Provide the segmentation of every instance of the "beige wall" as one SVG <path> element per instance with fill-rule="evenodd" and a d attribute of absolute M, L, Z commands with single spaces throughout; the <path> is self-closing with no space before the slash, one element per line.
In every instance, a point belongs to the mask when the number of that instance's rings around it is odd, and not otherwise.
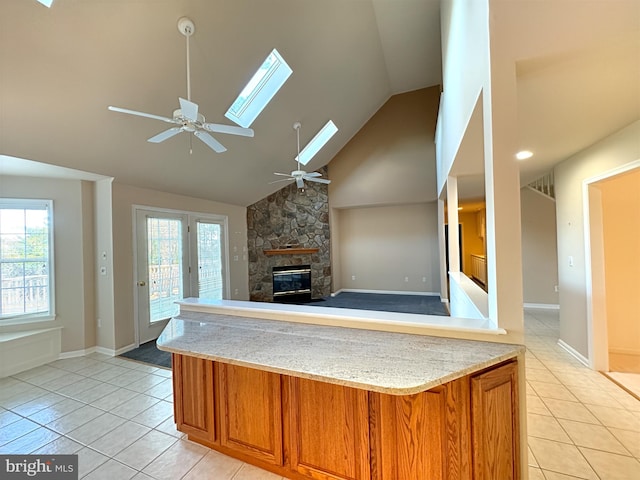
<path fill-rule="evenodd" d="M 424 259 L 432 255 L 431 249 L 436 248 L 435 264 L 430 263 L 426 270 L 418 272 L 423 266 L 410 273 L 402 266 L 394 275 L 402 280 L 400 285 L 381 278 L 366 280 L 364 274 L 356 274 L 357 282 L 351 281 L 352 271 L 371 268 L 364 265 L 370 258 L 360 257 L 356 251 L 357 258 L 346 254 L 359 239 L 350 222 L 354 219 L 365 222 L 364 207 L 380 206 L 376 214 L 386 216 L 390 211 L 400 212 L 400 217 L 389 221 L 403 221 L 416 215 L 416 209 L 430 210 L 435 207 L 436 192 L 434 131 L 439 99 L 439 87 L 432 87 L 394 96 L 390 98 L 334 158 L 329 165 L 329 194 L 332 253 L 333 291 L 344 289 L 367 289 L 438 292 L 440 283 L 437 274 L 437 235 L 432 238 L 432 244 L 409 241 L 413 249 L 415 245 L 419 250 L 403 251 L 405 258 L 417 257 Z M 437 216 L 415 217 L 420 227 L 431 233 L 437 231 Z M 385 236 L 379 236 L 380 229 L 369 229 L 373 237 L 367 241 L 379 243 Z M 393 244 L 384 246 L 384 251 L 396 250 Z M 404 282 L 404 276 L 409 276 L 409 282 Z M 422 282 L 422 276 L 427 276 L 427 282 Z"/>
<path fill-rule="evenodd" d="M 12 198 L 37 198 L 53 200 L 54 218 L 55 304 L 56 320 L 53 324 L 63 326 L 61 341 L 62 352 L 76 351 L 85 349 L 88 341 L 91 347 L 95 343 L 93 326 L 94 286 L 92 258 L 93 250 L 93 218 L 91 204 L 92 184 L 76 180 L 47 179 L 30 177 L 0 176 L 0 192 L 3 197 Z M 48 326 L 41 324 L 29 324 L 30 328 Z"/>
<path fill-rule="evenodd" d="M 558 283 L 558 269 L 556 231 L 556 221 L 555 202 L 539 193 L 524 187 L 521 191 L 522 262 L 523 268 L 523 299 L 525 304 L 558 305 L 558 293 L 554 290 Z"/>
<path fill-rule="evenodd" d="M 423 203 L 436 200 L 436 180 L 434 135 L 439 97 L 439 86 L 392 96 L 329 163 L 329 176 L 332 182 L 329 186 L 330 208 L 343 208 L 378 205 Z"/>
<path fill-rule="evenodd" d="M 113 209 L 113 250 L 115 325 L 114 332 L 114 346 L 116 350 L 133 344 L 135 340 L 134 287 L 133 283 L 134 273 L 133 257 L 134 259 L 132 207 L 136 205 L 192 212 L 224 215 L 228 216 L 228 244 L 230 255 L 234 253 L 234 246 L 238 254 L 238 261 L 229 260 L 229 270 L 231 299 L 248 300 L 248 272 L 247 263 L 242 254 L 247 246 L 246 208 L 205 200 L 177 195 L 114 183 L 112 195 Z"/>
<path fill-rule="evenodd" d="M 589 302 L 585 265 L 585 246 L 583 190 L 583 182 L 587 180 L 640 159 L 640 120 L 626 127 L 556 166 L 555 173 L 557 228 L 560 319 L 560 339 L 585 357 L 588 357 L 588 321 L 587 306 Z M 573 257 L 573 266 L 569 266 L 569 257 Z"/>
<path fill-rule="evenodd" d="M 439 293 L 439 257 L 437 239 L 437 204 L 433 202 L 428 204 L 359 208 L 340 210 L 338 243 L 341 257 L 340 282 L 343 289 L 373 290 L 395 292 L 418 292 Z"/>
<path fill-rule="evenodd" d="M 602 211 L 605 269 L 606 311 L 609 352 L 640 355 L 640 289 L 637 284 L 640 273 L 640 167 L 634 170 L 597 183 L 596 185 L 602 192 Z"/>

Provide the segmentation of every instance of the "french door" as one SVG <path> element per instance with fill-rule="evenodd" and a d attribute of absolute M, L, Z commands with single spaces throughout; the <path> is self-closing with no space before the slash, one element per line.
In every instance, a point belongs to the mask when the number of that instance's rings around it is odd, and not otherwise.
<path fill-rule="evenodd" d="M 224 298 L 226 291 L 226 280 L 225 223 L 224 218 L 195 216 L 184 212 L 156 211 L 138 208 L 135 211 L 136 253 L 136 283 L 138 342 L 140 344 L 156 339 L 165 327 L 170 318 L 179 314 L 179 307 L 175 302 L 187 297 L 199 297 L 215 299 Z"/>

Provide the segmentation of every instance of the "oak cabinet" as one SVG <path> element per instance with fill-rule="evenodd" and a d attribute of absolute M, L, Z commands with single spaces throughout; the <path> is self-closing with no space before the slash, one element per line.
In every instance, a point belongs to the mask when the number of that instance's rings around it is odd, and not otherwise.
<path fill-rule="evenodd" d="M 290 431 L 289 442 L 292 470 L 310 478 L 321 480 L 368 480 L 370 476 L 369 450 L 368 391 L 300 378 L 288 377 L 290 405 Z"/>
<path fill-rule="evenodd" d="M 177 428 L 194 441 L 291 479 L 345 480 L 516 480 L 520 478 L 520 459 L 517 362 L 511 361 L 462 377 L 426 391 L 411 395 L 391 395 L 175 354 L 173 358 L 174 405 Z"/>
<path fill-rule="evenodd" d="M 463 378 L 418 394 L 400 396 L 371 393 L 372 453 L 372 471 L 374 480 L 398 480 L 402 479 L 423 480 L 471 480 L 471 463 L 469 445 L 469 423 L 468 404 L 469 392 L 467 379 Z"/>
<path fill-rule="evenodd" d="M 502 480 L 515 480 L 520 479 L 519 445 L 518 399 L 517 390 L 517 362 L 512 362 L 471 377 L 471 393 L 472 397 L 471 414 L 473 449 L 474 480 L 490 480 L 498 478 Z"/>
<path fill-rule="evenodd" d="M 280 375 L 255 369 L 220 363 L 219 385 L 220 389 L 221 445 L 228 448 L 251 456 L 261 461 L 276 465 L 283 465 L 282 416 L 282 408 Z"/>
<path fill-rule="evenodd" d="M 190 439 L 211 446 L 217 439 L 215 420 L 215 411 L 216 403 L 214 399 L 214 365 L 212 361 L 172 353 L 174 398 L 174 415 L 178 430 L 188 435 Z"/>

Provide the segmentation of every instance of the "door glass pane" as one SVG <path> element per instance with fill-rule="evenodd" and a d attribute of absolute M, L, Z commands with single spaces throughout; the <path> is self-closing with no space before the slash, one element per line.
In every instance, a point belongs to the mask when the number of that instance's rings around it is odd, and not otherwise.
<path fill-rule="evenodd" d="M 149 307 L 151 323 L 163 320 L 175 316 L 179 313 L 179 306 L 174 303 L 183 298 L 182 263 L 182 225 L 180 219 L 147 218 L 149 285 Z"/>
<path fill-rule="evenodd" d="M 215 299 L 223 299 L 223 288 L 221 254 L 221 228 L 220 224 L 197 222 L 197 229 L 198 272 L 199 291 L 198 295 L 200 298 Z"/>

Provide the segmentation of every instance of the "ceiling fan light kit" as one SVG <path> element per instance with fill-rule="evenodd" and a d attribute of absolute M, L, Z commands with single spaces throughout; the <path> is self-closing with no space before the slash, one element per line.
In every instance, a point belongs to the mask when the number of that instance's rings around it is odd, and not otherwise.
<path fill-rule="evenodd" d="M 297 133 L 297 155 L 296 159 L 298 168 L 289 174 L 275 172 L 274 175 L 288 177 L 283 179 L 270 182 L 271 184 L 286 181 L 295 181 L 297 188 L 302 189 L 304 188 L 304 181 L 326 184 L 330 184 L 330 180 L 322 178 L 320 172 L 312 172 L 308 173 L 300 168 L 300 133 L 301 123 L 298 121 L 293 124 L 294 131 L 295 129 Z"/>
<path fill-rule="evenodd" d="M 199 113 L 199 105 L 191 101 L 190 61 L 189 40 L 195 31 L 195 24 L 188 17 L 181 17 L 178 21 L 177 27 L 181 34 L 186 37 L 186 57 L 187 95 L 186 99 L 179 97 L 180 108 L 173 111 L 172 118 L 112 106 L 108 106 L 109 110 L 121 113 L 149 118 L 176 125 L 146 140 L 152 143 L 160 143 L 182 132 L 191 133 L 218 154 L 227 151 L 225 147 L 209 133 L 218 133 L 236 135 L 248 137 L 254 137 L 253 129 L 230 125 L 211 123 L 207 123 L 203 114 Z"/>

